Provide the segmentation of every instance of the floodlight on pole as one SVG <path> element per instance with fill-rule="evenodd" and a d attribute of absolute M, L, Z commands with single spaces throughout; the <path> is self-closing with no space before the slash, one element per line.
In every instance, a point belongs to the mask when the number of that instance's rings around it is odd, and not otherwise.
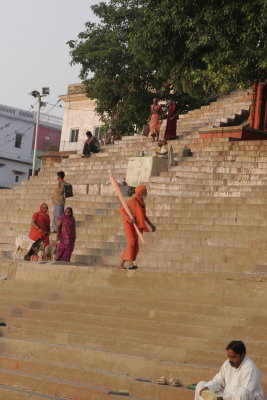
<path fill-rule="evenodd" d="M 42 97 L 44 97 L 49 94 L 49 89 L 47 86 L 46 88 L 42 88 L 42 96 L 39 91 L 35 90 L 34 90 L 28 94 L 32 95 L 34 98 L 38 98 L 38 107 L 36 117 L 36 125 L 35 132 L 34 149 L 33 156 L 32 171 L 32 175 L 33 177 L 35 173 L 36 157 L 37 148 L 38 136 L 39 122 L 40 116 L 40 111 L 41 107 L 46 105 L 47 104 L 41 101 Z"/>

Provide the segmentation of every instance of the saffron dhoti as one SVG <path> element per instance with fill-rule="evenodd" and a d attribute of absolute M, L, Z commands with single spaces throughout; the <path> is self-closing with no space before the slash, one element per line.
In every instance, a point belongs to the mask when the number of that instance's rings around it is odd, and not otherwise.
<path fill-rule="evenodd" d="M 124 208 L 120 207 L 119 211 L 122 217 L 122 220 L 127 240 L 127 246 L 121 256 L 121 260 L 128 261 L 135 261 L 139 250 L 138 236 L 133 225 L 129 220 L 129 217 Z M 137 226 L 141 233 L 150 231 L 147 227 L 145 219 L 146 217 L 146 213 L 145 204 L 143 199 L 140 195 L 142 194 L 142 190 L 146 190 L 145 185 L 140 185 L 135 189 L 136 195 L 128 200 L 127 204 L 129 208 Z"/>

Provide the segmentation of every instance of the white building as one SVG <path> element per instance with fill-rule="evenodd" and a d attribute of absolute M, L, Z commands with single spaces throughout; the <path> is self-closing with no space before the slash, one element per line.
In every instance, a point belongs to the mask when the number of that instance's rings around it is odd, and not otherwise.
<path fill-rule="evenodd" d="M 64 111 L 62 131 L 61 136 L 60 151 L 82 150 L 86 136 L 86 131 L 90 131 L 99 138 L 100 129 L 103 124 L 99 116 L 95 111 L 95 101 L 88 98 L 85 93 L 85 86 L 82 84 L 70 84 L 68 87 L 68 93 L 65 95 L 59 96 L 64 103 Z"/>
<path fill-rule="evenodd" d="M 22 180 L 27 179 L 31 168 L 32 162 L 31 152 L 32 148 L 32 141 L 35 124 L 35 113 L 22 110 L 4 105 L 0 105 L 0 187 L 8 188 L 20 183 Z"/>
<path fill-rule="evenodd" d="M 13 185 L 20 184 L 22 180 L 28 179 L 32 167 L 33 147 L 35 135 L 36 119 L 36 112 L 31 112 L 11 107 L 4 105 L 0 105 L 0 188 L 11 188 Z M 59 149 L 62 122 L 62 118 L 50 116 L 45 114 L 41 114 L 39 123 L 36 158 L 36 170 L 40 165 L 40 157 L 44 151 L 58 151 Z"/>

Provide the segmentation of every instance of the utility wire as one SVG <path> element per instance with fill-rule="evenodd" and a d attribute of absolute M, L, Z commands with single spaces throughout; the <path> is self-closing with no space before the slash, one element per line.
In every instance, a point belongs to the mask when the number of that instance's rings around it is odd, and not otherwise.
<path fill-rule="evenodd" d="M 0 128 L 1 131 L 4 127 L 6 127 L 11 125 L 16 122 L 14 121 L 9 123 L 5 125 L 4 125 L 1 127 Z M 30 112 L 33 107 L 34 109 L 34 106 L 39 102 L 35 102 L 33 105 L 32 104 L 28 110 L 26 110 L 26 112 Z M 24 111 L 23 109 L 22 111 Z"/>
<path fill-rule="evenodd" d="M 5 142 L 1 143 L 1 140 L 4 140 L 11 135 L 15 134 L 13 133 L 23 134 L 23 132 L 18 132 L 22 129 L 27 128 L 28 130 L 32 127 L 35 122 L 35 121 L 32 123 L 28 123 L 28 124 L 18 128 L 14 131 L 9 133 L 2 138 L 0 138 L 0 145 L 3 146 L 13 140 L 15 140 L 15 138 L 12 139 Z M 55 106 L 56 108 L 57 103 L 62 100 L 59 99 L 55 104 L 46 103 L 53 106 L 48 111 L 46 114 L 42 114 L 40 120 L 44 118 L 52 111 Z M 10 125 L 15 122 L 15 121 L 11 123 L 10 124 Z M 35 104 L 36 106 L 36 103 Z"/>
<path fill-rule="evenodd" d="M 62 105 L 56 106 L 55 104 L 55 107 L 61 108 L 65 110 L 69 110 L 84 111 L 95 111 L 95 109 L 83 109 L 75 108 L 60 106 Z M 50 103 L 46 103 L 49 104 L 50 106 Z"/>

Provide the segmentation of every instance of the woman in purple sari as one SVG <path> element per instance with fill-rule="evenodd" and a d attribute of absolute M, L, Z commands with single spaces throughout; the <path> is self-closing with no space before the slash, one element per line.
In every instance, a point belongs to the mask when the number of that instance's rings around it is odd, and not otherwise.
<path fill-rule="evenodd" d="M 75 219 L 73 216 L 73 211 L 71 207 L 67 207 L 64 212 L 65 213 L 58 218 L 57 228 L 58 230 L 58 239 L 59 241 L 56 260 L 59 261 L 65 261 L 69 262 L 71 257 L 72 252 L 74 248 L 76 236 Z"/>

